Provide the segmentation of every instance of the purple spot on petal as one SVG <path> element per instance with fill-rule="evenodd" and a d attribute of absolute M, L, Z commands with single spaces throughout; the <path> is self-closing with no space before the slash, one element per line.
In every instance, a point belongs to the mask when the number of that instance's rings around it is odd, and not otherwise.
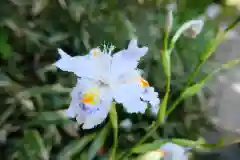
<path fill-rule="evenodd" d="M 89 107 L 86 105 L 82 103 L 79 103 L 79 108 L 83 110 L 86 114 L 92 114 L 97 112 L 98 110 L 99 112 L 99 108 Z"/>
<path fill-rule="evenodd" d="M 93 106 L 90 107 L 83 103 L 79 103 L 78 106 L 81 110 L 82 110 L 87 114 L 93 114 L 100 110 L 100 109 Z M 80 92 L 79 91 L 78 96 L 79 98 L 77 99 L 81 99 L 82 97 L 82 93 Z"/>

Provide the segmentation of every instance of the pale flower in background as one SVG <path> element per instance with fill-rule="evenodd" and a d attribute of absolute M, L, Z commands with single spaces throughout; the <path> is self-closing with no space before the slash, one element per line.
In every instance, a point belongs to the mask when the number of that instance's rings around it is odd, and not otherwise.
<path fill-rule="evenodd" d="M 240 0 L 226 0 L 226 4 L 230 6 L 234 6 L 238 8 L 240 8 Z"/>
<path fill-rule="evenodd" d="M 218 4 L 212 4 L 208 6 L 205 12 L 205 13 L 209 18 L 213 19 L 217 17 L 220 13 L 222 9 L 220 5 Z"/>
<path fill-rule="evenodd" d="M 128 130 L 132 128 L 132 124 L 133 125 L 131 120 L 127 118 L 128 119 L 123 119 L 125 120 L 121 121 L 120 126 L 122 128 Z"/>
<path fill-rule="evenodd" d="M 160 149 L 154 151 L 150 151 L 138 157 L 137 160 L 188 160 L 188 155 L 185 148 L 176 144 L 169 142 L 160 147 Z"/>
<path fill-rule="evenodd" d="M 150 87 L 148 82 L 141 76 L 141 72 L 137 69 L 138 63 L 141 57 L 147 53 L 148 49 L 147 47 L 138 48 L 137 40 L 131 40 L 127 49 L 122 50 L 112 55 L 111 54 L 114 48 L 113 46 L 105 47 L 102 52 L 99 48 L 92 49 L 89 54 L 82 56 L 78 56 L 72 57 L 59 49 L 59 54 L 61 55 L 61 59 L 54 64 L 59 68 L 64 71 L 72 72 L 79 77 L 76 87 L 72 90 L 72 102 L 67 112 L 70 117 L 76 117 L 79 124 L 83 124 L 83 128 L 86 129 L 92 128 L 105 120 L 111 107 L 113 100 L 119 103 L 123 104 L 123 106 L 128 113 L 144 113 L 147 107 L 148 103 L 153 107 L 158 108 L 160 101 L 158 97 L 158 93 L 154 91 L 154 88 Z"/>
<path fill-rule="evenodd" d="M 238 93 L 240 93 L 240 84 L 238 83 L 233 83 L 231 86 L 235 92 L 236 91 Z"/>

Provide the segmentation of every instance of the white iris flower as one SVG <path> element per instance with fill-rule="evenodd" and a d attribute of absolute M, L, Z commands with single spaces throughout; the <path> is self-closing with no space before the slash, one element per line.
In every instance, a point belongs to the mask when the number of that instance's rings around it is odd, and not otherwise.
<path fill-rule="evenodd" d="M 99 48 L 92 49 L 88 55 L 71 57 L 60 49 L 58 51 L 62 58 L 54 64 L 59 68 L 64 71 L 72 72 L 79 77 L 76 87 L 72 90 L 72 102 L 67 112 L 69 116 L 76 117 L 79 124 L 83 124 L 83 129 L 89 129 L 103 122 L 106 118 L 110 109 L 113 100 L 119 103 L 122 103 L 126 111 L 130 113 L 144 113 L 147 107 L 147 103 L 151 103 L 151 107 L 159 107 L 160 99 L 159 101 L 158 95 L 145 79 L 143 79 L 137 67 L 140 58 L 146 54 L 149 48 L 145 47 L 139 48 L 137 44 L 137 40 L 131 40 L 127 49 L 122 50 L 112 55 L 111 54 L 114 48 L 113 46 L 107 48 L 106 45 L 102 52 Z"/>

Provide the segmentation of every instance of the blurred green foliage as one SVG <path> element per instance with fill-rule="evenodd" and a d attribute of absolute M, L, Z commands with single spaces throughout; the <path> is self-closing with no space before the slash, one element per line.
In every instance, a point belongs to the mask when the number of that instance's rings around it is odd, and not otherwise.
<path fill-rule="evenodd" d="M 96 154 L 104 160 L 104 156 L 97 150 L 104 145 L 104 151 L 108 152 L 112 142 L 112 132 L 107 128 L 102 129 L 104 124 L 90 131 L 83 131 L 71 120 L 63 116 L 62 110 L 68 107 L 70 100 L 69 92 L 77 79 L 71 74 L 57 71 L 52 65 L 58 57 L 55 49 L 60 48 L 72 55 L 86 54 L 90 48 L 98 46 L 104 43 L 113 43 L 119 49 L 126 47 L 127 41 L 136 35 L 141 45 L 149 46 L 149 53 L 142 62 L 140 67 L 144 69 L 145 75 L 153 86 L 158 90 L 161 96 L 163 96 L 165 84 L 165 80 L 161 65 L 160 53 L 162 41 L 162 31 L 164 26 L 166 7 L 172 1 L 154 0 L 50 0 L 1 0 L 0 5 L 0 85 L 1 89 L 0 114 L 0 133 L 1 159 L 18 159 L 23 160 L 32 159 L 84 159 L 93 158 Z M 207 44 L 215 35 L 220 20 L 207 20 L 203 33 L 193 40 L 185 37 L 180 38 L 172 56 L 172 71 L 173 77 L 171 86 L 172 100 L 174 100 L 185 83 L 187 77 L 199 60 L 199 54 L 205 49 Z M 205 95 L 202 91 L 197 97 L 186 99 L 171 117 L 169 123 L 153 135 L 153 139 L 160 139 L 160 136 L 167 137 L 177 136 L 195 139 L 198 135 L 203 124 L 199 105 L 203 105 Z M 132 115 L 125 114 L 121 107 L 118 107 L 119 121 L 129 116 L 134 124 L 130 131 L 119 129 L 120 148 L 125 149 L 138 140 L 155 118 L 149 114 L 143 115 L 132 114 Z M 197 18 L 204 13 L 207 6 L 213 2 L 211 0 L 199 1 L 184 0 L 178 2 L 178 10 L 174 14 L 173 34 L 186 20 Z"/>

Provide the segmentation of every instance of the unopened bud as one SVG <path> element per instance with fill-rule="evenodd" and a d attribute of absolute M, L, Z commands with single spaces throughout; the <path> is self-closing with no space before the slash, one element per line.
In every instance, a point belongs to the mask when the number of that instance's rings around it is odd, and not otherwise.
<path fill-rule="evenodd" d="M 197 35 L 202 31 L 204 24 L 205 23 L 201 20 L 195 20 L 191 21 L 194 22 L 183 32 L 184 36 L 186 36 L 192 38 L 196 38 Z"/>
<path fill-rule="evenodd" d="M 189 37 L 194 38 L 202 31 L 204 25 L 204 21 L 202 20 L 191 20 L 186 22 L 185 22 L 177 31 L 173 38 L 172 39 L 172 44 L 176 44 L 175 43 L 183 33 L 184 37 L 185 36 Z"/>
<path fill-rule="evenodd" d="M 173 23 L 173 14 L 172 10 L 168 10 L 165 21 L 165 31 L 169 33 L 171 31 Z"/>
<path fill-rule="evenodd" d="M 167 5 L 167 9 L 172 11 L 176 11 L 177 9 L 177 4 L 175 3 L 171 3 Z"/>

